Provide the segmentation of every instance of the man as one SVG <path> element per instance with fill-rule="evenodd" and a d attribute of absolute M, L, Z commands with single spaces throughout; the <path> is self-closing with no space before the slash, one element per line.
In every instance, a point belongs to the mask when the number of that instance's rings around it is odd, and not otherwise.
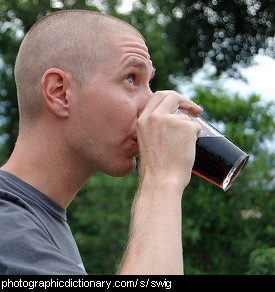
<path fill-rule="evenodd" d="M 112 17 L 89 11 L 71 10 L 57 12 L 44 17 L 33 26 L 22 41 L 15 64 L 15 76 L 20 116 L 19 135 L 12 155 L 0 171 L 0 221 L 1 235 L 0 274 L 86 274 L 76 245 L 66 221 L 66 209 L 79 190 L 94 173 L 100 172 L 113 176 L 129 175 L 136 168 L 136 156 L 140 155 L 139 177 L 140 183 L 133 206 L 129 241 L 119 273 L 124 274 L 183 274 L 181 231 L 181 199 L 183 191 L 189 182 L 195 155 L 195 143 L 201 127 L 184 114 L 174 115 L 178 107 L 196 114 L 203 112 L 199 106 L 174 91 L 151 92 L 149 83 L 155 71 L 143 38 L 138 31 L 128 24 Z"/>

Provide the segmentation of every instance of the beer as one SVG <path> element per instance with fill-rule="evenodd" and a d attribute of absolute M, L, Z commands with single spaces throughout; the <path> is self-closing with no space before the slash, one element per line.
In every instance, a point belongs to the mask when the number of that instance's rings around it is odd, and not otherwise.
<path fill-rule="evenodd" d="M 225 191 L 229 189 L 238 175 L 242 170 L 249 158 L 249 155 L 238 147 L 199 115 L 193 115 L 187 111 L 179 109 L 175 110 L 175 114 L 185 114 L 189 116 L 192 121 L 198 122 L 201 126 L 201 131 L 197 140 L 196 147 L 196 156 L 192 172 L 211 182 L 221 188 Z"/>
<path fill-rule="evenodd" d="M 232 184 L 235 179 L 241 171 L 246 163 L 248 159 L 248 155 L 244 154 L 244 152 L 223 135 L 214 137 L 216 136 L 199 137 L 196 144 L 196 156 L 193 168 L 193 173 L 194 173 L 215 184 L 220 187 L 224 190 L 227 190 Z"/>

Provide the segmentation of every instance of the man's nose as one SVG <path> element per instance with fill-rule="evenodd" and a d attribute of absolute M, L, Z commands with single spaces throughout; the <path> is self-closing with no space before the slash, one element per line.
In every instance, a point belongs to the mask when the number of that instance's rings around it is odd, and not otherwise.
<path fill-rule="evenodd" d="M 138 117 L 139 117 L 141 113 L 144 109 L 150 98 L 152 97 L 153 93 L 150 87 L 148 87 L 144 92 L 142 95 L 142 97 L 140 107 L 139 114 L 138 112 Z"/>

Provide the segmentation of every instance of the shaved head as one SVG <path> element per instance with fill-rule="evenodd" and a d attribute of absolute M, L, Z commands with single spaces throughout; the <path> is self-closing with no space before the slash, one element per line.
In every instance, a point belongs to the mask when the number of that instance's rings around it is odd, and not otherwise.
<path fill-rule="evenodd" d="M 15 79 L 16 83 L 20 116 L 20 121 L 34 121 L 40 116 L 43 105 L 41 95 L 41 78 L 46 71 L 51 68 L 58 68 L 71 74 L 79 86 L 84 86 L 92 77 L 98 65 L 103 62 L 113 57 L 115 53 L 110 42 L 110 37 L 119 32 L 128 32 L 136 34 L 142 38 L 141 34 L 133 27 L 127 23 L 116 18 L 95 12 L 83 10 L 65 10 L 50 14 L 39 20 L 30 30 L 26 35 L 21 44 L 17 57 L 15 65 Z"/>

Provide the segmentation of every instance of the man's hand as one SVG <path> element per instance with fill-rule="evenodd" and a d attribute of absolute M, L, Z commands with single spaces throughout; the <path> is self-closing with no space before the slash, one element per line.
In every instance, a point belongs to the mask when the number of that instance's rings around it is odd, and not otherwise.
<path fill-rule="evenodd" d="M 139 170 L 141 179 L 148 175 L 152 179 L 155 177 L 159 179 L 166 179 L 171 176 L 181 183 L 180 186 L 183 190 L 190 181 L 191 172 L 195 157 L 195 145 L 198 135 L 201 131 L 201 127 L 198 123 L 191 121 L 187 115 L 183 114 L 174 114 L 178 108 L 186 110 L 193 114 L 200 114 L 203 109 L 193 102 L 174 91 L 159 91 L 152 96 L 138 120 L 137 134 L 140 153 L 140 166 Z"/>

